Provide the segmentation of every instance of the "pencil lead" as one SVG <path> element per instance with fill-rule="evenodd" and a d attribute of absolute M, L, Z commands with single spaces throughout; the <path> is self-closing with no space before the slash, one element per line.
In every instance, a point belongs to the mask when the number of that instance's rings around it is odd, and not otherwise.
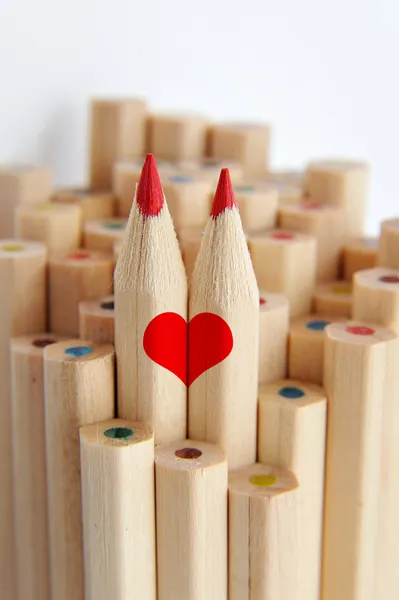
<path fill-rule="evenodd" d="M 152 154 L 147 154 L 138 185 L 136 198 L 138 206 L 142 214 L 146 217 L 150 217 L 157 216 L 163 207 L 164 201 L 164 195 L 158 171 L 154 157 Z"/>
<path fill-rule="evenodd" d="M 227 209 L 231 209 L 237 206 L 235 201 L 233 189 L 229 172 L 228 168 L 223 168 L 221 171 L 215 195 L 212 206 L 211 212 L 211 216 L 215 218 Z"/>

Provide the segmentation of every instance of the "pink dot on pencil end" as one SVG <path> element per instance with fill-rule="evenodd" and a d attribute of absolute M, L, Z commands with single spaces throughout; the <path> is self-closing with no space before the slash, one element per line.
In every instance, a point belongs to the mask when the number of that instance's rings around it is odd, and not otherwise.
<path fill-rule="evenodd" d="M 379 281 L 386 283 L 398 283 L 399 281 L 399 277 L 395 275 L 387 275 L 379 278 Z"/>
<path fill-rule="evenodd" d="M 318 202 L 306 201 L 306 200 L 301 204 L 302 208 L 309 210 L 316 209 L 320 209 L 322 206 L 322 204 Z"/>
<path fill-rule="evenodd" d="M 360 335 L 364 336 L 373 335 L 375 332 L 375 330 L 369 327 L 365 326 L 348 326 L 346 329 L 347 332 L 356 335 Z"/>
<path fill-rule="evenodd" d="M 72 253 L 67 255 L 67 259 L 76 260 L 84 260 L 90 258 L 90 254 L 88 253 Z"/>
<path fill-rule="evenodd" d="M 271 237 L 275 239 L 284 240 L 290 240 L 294 238 L 295 237 L 294 234 L 286 232 L 275 232 L 277 233 L 273 233 Z"/>

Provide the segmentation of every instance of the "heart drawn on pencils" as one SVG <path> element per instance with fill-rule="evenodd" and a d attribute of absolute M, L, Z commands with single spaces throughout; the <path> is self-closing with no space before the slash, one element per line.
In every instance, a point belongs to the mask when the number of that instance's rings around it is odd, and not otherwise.
<path fill-rule="evenodd" d="M 233 346 L 233 337 L 230 327 L 222 318 L 215 314 L 206 312 L 197 314 L 188 324 L 182 316 L 172 312 L 166 312 L 157 316 L 148 324 L 143 337 L 143 348 L 151 360 L 173 373 L 185 384 L 189 386 L 204 372 L 223 361 L 231 353 Z"/>

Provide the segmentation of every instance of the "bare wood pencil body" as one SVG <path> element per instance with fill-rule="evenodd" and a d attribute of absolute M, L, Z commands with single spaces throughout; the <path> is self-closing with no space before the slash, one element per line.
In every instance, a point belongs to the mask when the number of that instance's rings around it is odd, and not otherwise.
<path fill-rule="evenodd" d="M 158 600 L 227 600 L 227 465 L 225 455 L 219 447 L 207 443 L 189 440 L 183 440 L 168 445 L 158 446 L 155 451 L 156 471 L 157 562 L 158 568 Z"/>
<path fill-rule="evenodd" d="M 298 576 L 297 597 L 301 600 L 319 600 L 321 590 L 324 482 L 327 405 L 326 394 L 318 386 L 293 380 L 282 380 L 259 388 L 258 457 L 261 463 L 291 471 L 298 478 L 299 488 L 298 493 L 300 500 L 298 512 L 300 549 L 298 559 Z"/>
<path fill-rule="evenodd" d="M 85 600 L 129 600 L 136 597 L 142 600 L 155 600 L 156 596 L 154 462 L 154 439 L 152 430 L 146 424 L 116 419 L 80 428 L 81 472 L 85 578 Z"/>
<path fill-rule="evenodd" d="M 304 233 L 315 237 L 317 242 L 317 256 L 316 281 L 330 281 L 334 280 L 339 276 L 340 258 L 343 240 L 344 226 L 344 213 L 342 209 L 336 207 L 314 202 L 305 201 L 296 206 L 284 206 L 279 208 L 279 225 L 282 229 Z"/>
<path fill-rule="evenodd" d="M 384 220 L 381 224 L 381 228 L 379 242 L 379 251 L 378 264 L 390 268 L 399 268 L 399 218 Z"/>
<path fill-rule="evenodd" d="M 375 267 L 377 268 L 362 271 L 355 273 L 354 277 L 353 292 L 353 319 L 377 323 L 394 331 L 399 335 L 399 270 L 382 267 Z"/>
<path fill-rule="evenodd" d="M 26 204 L 49 201 L 52 190 L 52 175 L 50 171 L 47 167 L 18 164 L 13 165 L 0 165 L 0 195 L 1 199 L 0 212 L 0 238 L 15 237 L 15 212 L 18 206 Z"/>
<path fill-rule="evenodd" d="M 90 173 L 90 183 L 93 188 L 110 189 L 112 182 L 113 165 L 117 160 L 132 159 L 142 155 L 144 151 L 146 104 L 143 100 L 103 100 L 97 99 L 92 102 L 91 111 Z"/>
<path fill-rule="evenodd" d="M 45 443 L 43 360 L 43 348 L 48 345 L 57 341 L 56 337 L 50 334 L 45 333 L 13 338 L 11 342 L 12 434 L 14 489 L 14 504 L 17 588 L 16 599 L 21 600 L 50 600 L 50 584 L 47 509 L 47 488 Z"/>
<path fill-rule="evenodd" d="M 290 472 L 263 465 L 257 463 L 230 473 L 229 480 L 229 600 L 299 600 L 298 590 L 299 560 L 301 548 L 301 541 L 299 537 L 299 498 L 296 478 Z"/>
<path fill-rule="evenodd" d="M 242 165 L 236 161 L 228 160 L 220 160 L 206 156 L 208 157 L 203 157 L 198 160 L 187 160 L 179 161 L 177 165 L 181 174 L 192 175 L 202 180 L 206 180 L 215 187 L 219 179 L 220 173 L 223 168 L 228 168 L 233 183 L 237 183 L 243 179 L 244 175 L 244 170 Z"/>
<path fill-rule="evenodd" d="M 211 208 L 211 195 L 213 188 L 211 183 L 205 179 L 201 179 L 192 175 L 175 174 L 166 178 L 163 186 L 169 209 L 177 234 L 184 228 L 204 228 Z"/>
<path fill-rule="evenodd" d="M 311 162 L 307 168 L 304 185 L 306 193 L 310 196 L 311 201 L 323 203 L 342 208 L 345 214 L 344 231 L 345 237 L 359 237 L 364 235 L 364 230 L 368 196 L 369 178 L 369 169 L 366 163 L 343 160 L 321 160 Z"/>
<path fill-rule="evenodd" d="M 110 191 L 105 191 L 86 188 L 65 188 L 56 190 L 51 199 L 53 203 L 60 204 L 70 204 L 79 206 L 81 210 L 83 223 L 94 220 L 113 218 L 116 208 L 116 202 L 114 194 Z"/>
<path fill-rule="evenodd" d="M 112 418 L 114 414 L 114 354 L 112 345 L 93 345 L 81 340 L 69 340 L 46 347 L 44 351 L 45 409 L 46 435 L 46 457 L 48 480 L 48 497 L 49 519 L 51 588 L 52 597 L 58 600 L 84 600 L 84 590 L 81 496 L 79 447 L 79 427 Z"/>
<path fill-rule="evenodd" d="M 274 228 L 277 224 L 278 192 L 276 187 L 267 183 L 255 184 L 241 182 L 233 187 L 242 222 L 243 227 L 246 232 L 256 232 L 263 231 Z"/>
<path fill-rule="evenodd" d="M 193 115 L 173 114 L 153 114 L 151 120 L 149 149 L 156 157 L 173 161 L 197 159 L 205 155 L 205 151 L 207 127 L 207 121 L 202 117 Z"/>
<path fill-rule="evenodd" d="M 354 274 L 358 271 L 369 269 L 376 267 L 378 262 L 378 239 L 374 238 L 359 238 L 346 242 L 343 247 L 343 276 L 346 281 L 351 282 Z"/>
<path fill-rule="evenodd" d="M 112 293 L 114 262 L 112 256 L 102 252 L 82 249 L 74 252 L 52 256 L 50 260 L 48 273 L 50 326 L 51 331 L 63 335 L 77 336 L 79 332 L 79 302 L 97 298 Z"/>
<path fill-rule="evenodd" d="M 86 339 L 98 343 L 114 343 L 115 312 L 114 307 L 114 296 L 107 296 L 94 300 L 84 301 L 79 303 L 79 338 Z"/>
<path fill-rule="evenodd" d="M 14 336 L 46 329 L 46 250 L 44 245 L 31 242 L 24 242 L 13 240 L 0 240 L 0 356 L 1 385 L 0 402 L 0 479 L 2 483 L 0 499 L 0 596 L 2 600 L 15 600 L 15 565 L 13 519 L 13 487 L 12 464 L 11 418 L 10 339 Z"/>
<path fill-rule="evenodd" d="M 254 462 L 256 455 L 256 421 L 257 401 L 259 325 L 259 293 L 245 238 L 227 170 L 222 170 L 213 205 L 211 216 L 206 227 L 192 278 L 189 303 L 190 325 L 190 342 L 194 346 L 189 348 L 189 436 L 193 439 L 199 439 L 218 444 L 226 451 L 230 469 L 238 468 Z M 198 356 L 198 346 L 203 353 Z"/>
<path fill-rule="evenodd" d="M 266 172 L 269 168 L 270 148 L 270 129 L 268 125 L 259 123 L 220 123 L 212 126 L 210 136 L 211 140 L 210 147 L 210 156 L 220 160 L 233 160 L 244 166 L 246 171 L 258 173 Z"/>
<path fill-rule="evenodd" d="M 332 324 L 326 327 L 324 375 L 324 385 L 329 401 L 329 410 L 327 444 L 323 570 L 323 599 L 328 600 L 375 600 L 378 559 L 377 542 L 381 525 L 380 503 L 383 462 L 384 426 L 384 407 L 386 400 L 393 391 L 392 385 L 397 367 L 392 366 L 398 358 L 399 338 L 391 331 L 366 324 L 352 323 Z"/>
<path fill-rule="evenodd" d="M 259 384 L 266 383 L 286 377 L 287 368 L 287 350 L 289 319 L 289 306 L 287 298 L 280 294 L 266 293 L 260 292 L 260 320 L 259 343 Z"/>
<path fill-rule="evenodd" d="M 20 205 L 16 211 L 16 234 L 20 239 L 44 242 L 49 253 L 70 251 L 80 246 L 81 239 L 82 216 L 80 206 L 64 204 L 56 204 L 47 202 L 38 204 Z"/>
<path fill-rule="evenodd" d="M 317 250 L 315 238 L 304 234 L 275 230 L 263 234 L 252 235 L 247 239 L 259 288 L 268 292 L 281 293 L 287 297 L 290 305 L 290 317 L 296 317 L 310 312 L 316 277 L 316 262 Z"/>
<path fill-rule="evenodd" d="M 318 284 L 314 292 L 313 304 L 314 312 L 318 315 L 322 315 L 329 314 L 331 317 L 336 316 L 340 318 L 351 318 L 352 314 L 353 299 L 352 288 L 352 284 L 345 281 L 338 280 L 333 282 Z"/>
<path fill-rule="evenodd" d="M 288 359 L 288 372 L 290 378 L 312 383 L 322 386 L 323 376 L 324 350 L 324 328 L 332 322 L 338 322 L 344 320 L 344 317 L 340 317 L 327 315 L 309 315 L 294 320 L 291 322 L 289 330 Z"/>
<path fill-rule="evenodd" d="M 84 226 L 83 241 L 83 247 L 93 250 L 98 250 L 112 254 L 115 242 L 122 242 L 123 240 L 126 226 L 126 219 L 117 218 L 103 219 L 86 222 Z"/>
<path fill-rule="evenodd" d="M 145 421 L 151 424 L 154 430 L 155 444 L 164 443 L 185 437 L 187 424 L 186 350 L 187 282 L 181 255 L 170 215 L 167 208 L 153 158 L 149 155 L 146 161 L 134 204 L 128 222 L 125 239 L 118 259 L 115 275 L 115 342 L 118 370 L 118 416 L 125 419 Z"/>

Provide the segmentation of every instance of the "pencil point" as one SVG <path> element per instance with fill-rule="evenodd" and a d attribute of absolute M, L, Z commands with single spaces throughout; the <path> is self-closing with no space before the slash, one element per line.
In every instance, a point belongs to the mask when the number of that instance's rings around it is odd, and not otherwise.
<path fill-rule="evenodd" d="M 138 206 L 142 214 L 147 217 L 157 216 L 162 208 L 164 203 L 164 195 L 159 175 L 154 157 L 152 154 L 148 154 L 145 159 L 137 189 L 137 193 L 136 197 Z"/>
<path fill-rule="evenodd" d="M 231 209 L 237 206 L 235 201 L 233 189 L 229 172 L 228 168 L 223 168 L 221 171 L 215 195 L 212 206 L 211 212 L 211 216 L 215 218 L 227 209 Z"/>

